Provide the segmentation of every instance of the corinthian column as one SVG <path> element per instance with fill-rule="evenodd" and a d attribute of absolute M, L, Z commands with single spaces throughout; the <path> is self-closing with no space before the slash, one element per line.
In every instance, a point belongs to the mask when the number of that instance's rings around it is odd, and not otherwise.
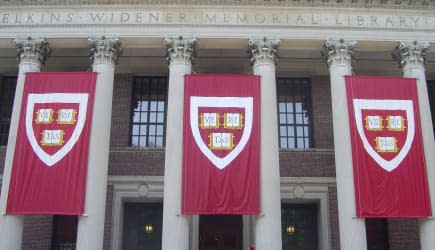
<path fill-rule="evenodd" d="M 89 39 L 91 56 L 93 71 L 97 73 L 97 77 L 91 128 L 91 134 L 89 147 L 88 168 L 85 203 L 85 215 L 79 218 L 77 238 L 77 250 L 84 250 L 93 249 L 98 250 L 103 249 L 104 226 L 106 198 L 107 180 L 109 152 L 111 119 L 113 88 L 114 74 L 115 67 L 120 51 L 120 42 L 118 38 L 99 37 Z"/>
<path fill-rule="evenodd" d="M 189 250 L 189 218 L 181 215 L 182 166 L 182 140 L 184 92 L 184 76 L 191 73 L 192 61 L 192 57 L 196 43 L 196 39 L 192 37 L 167 37 L 165 40 L 167 48 L 167 58 L 169 65 L 168 109 L 167 118 L 165 161 L 164 190 L 163 217 L 162 250 Z"/>
<path fill-rule="evenodd" d="M 393 53 L 393 58 L 398 61 L 399 64 L 402 68 L 404 77 L 416 78 L 417 82 L 418 103 L 420 112 L 421 126 L 426 165 L 432 212 L 432 216 L 435 216 L 435 150 L 434 137 L 431 118 L 431 114 L 425 74 L 426 52 L 429 47 L 429 43 L 425 42 L 413 41 L 415 42 L 400 42 Z M 426 250 L 433 249 L 435 245 L 435 221 L 433 217 L 430 219 L 423 220 L 419 220 L 421 249 Z"/>
<path fill-rule="evenodd" d="M 49 52 L 48 44 L 45 39 L 39 38 L 33 39 L 29 37 L 25 39 L 16 39 L 15 43 L 17 47 L 19 65 L 19 69 L 12 114 L 9 133 L 6 155 L 3 176 L 3 180 L 0 201 L 0 249 L 17 250 L 21 249 L 22 234 L 23 228 L 23 216 L 16 216 L 6 215 L 6 208 L 11 172 L 18 128 L 19 117 L 20 113 L 24 86 L 25 76 L 26 72 L 39 72 Z"/>
<path fill-rule="evenodd" d="M 260 141 L 260 204 L 261 214 L 257 219 L 255 223 L 255 241 L 256 249 L 278 250 L 282 250 L 281 223 L 280 179 L 279 166 L 279 159 L 278 136 L 277 113 L 276 85 L 275 68 L 279 43 L 279 39 L 275 38 L 265 38 L 258 39 L 249 39 L 249 52 L 254 74 L 261 76 L 261 102 Z"/>
<path fill-rule="evenodd" d="M 353 50 L 356 45 L 356 41 L 346 41 L 342 39 L 340 40 L 326 40 L 322 53 L 326 60 L 329 67 L 330 75 L 334 140 L 337 192 L 340 238 L 340 245 L 342 250 L 367 250 L 365 223 L 364 219 L 359 219 L 355 218 L 356 214 L 353 176 L 352 159 L 348 111 L 346 97 L 345 79 L 344 76 L 348 75 L 352 75 Z"/>

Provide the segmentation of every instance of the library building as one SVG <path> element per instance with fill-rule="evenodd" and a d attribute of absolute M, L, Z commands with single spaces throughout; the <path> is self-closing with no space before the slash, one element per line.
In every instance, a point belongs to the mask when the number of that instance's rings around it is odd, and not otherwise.
<path fill-rule="evenodd" d="M 361 250 L 434 250 L 435 244 L 435 0 L 76 0 L 0 0 L 0 250 Z"/>

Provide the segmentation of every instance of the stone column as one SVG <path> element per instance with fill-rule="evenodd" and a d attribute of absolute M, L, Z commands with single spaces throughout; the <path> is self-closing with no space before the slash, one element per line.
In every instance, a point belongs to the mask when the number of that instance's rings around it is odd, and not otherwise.
<path fill-rule="evenodd" d="M 29 37 L 26 39 L 16 39 L 15 43 L 17 47 L 19 65 L 19 69 L 12 114 L 9 133 L 4 169 L 3 176 L 3 180 L 0 201 L 0 249 L 17 250 L 21 249 L 21 245 L 24 219 L 22 215 L 18 216 L 6 215 L 6 207 L 14 153 L 18 128 L 19 117 L 21 108 L 24 85 L 25 77 L 25 73 L 30 72 L 39 72 L 43 63 L 45 62 L 46 57 L 49 53 L 48 43 L 44 39 L 40 38 L 33 39 Z"/>
<path fill-rule="evenodd" d="M 260 39 L 254 38 L 249 40 L 249 52 L 254 74 L 261 76 L 261 94 L 260 98 L 261 102 L 260 139 L 260 203 L 261 215 L 256 219 L 255 226 L 255 241 L 256 249 L 265 250 L 282 250 L 281 221 L 280 179 L 279 166 L 279 156 L 278 135 L 277 112 L 276 85 L 275 68 L 279 43 L 279 39 L 265 37 Z"/>
<path fill-rule="evenodd" d="M 114 73 L 115 67 L 120 51 L 120 43 L 119 38 L 99 37 L 89 39 L 90 47 L 90 58 L 92 61 L 93 72 L 97 72 L 96 86 L 92 118 L 91 133 L 89 148 L 88 168 L 85 203 L 85 214 L 79 218 L 78 224 L 77 241 L 77 250 L 85 250 L 92 249 L 99 250 L 103 249 L 104 228 L 106 204 L 106 197 L 108 166 L 112 104 Z"/>
<path fill-rule="evenodd" d="M 426 167 L 431 202 L 432 214 L 432 218 L 419 221 L 421 249 L 426 250 L 433 249 L 435 245 L 435 220 L 434 218 L 435 212 L 435 150 L 434 137 L 431 118 L 431 113 L 428 95 L 424 64 L 426 63 L 426 53 L 429 47 L 429 43 L 425 42 L 416 41 L 412 42 L 400 42 L 393 53 L 393 58 L 398 61 L 399 64 L 402 68 L 404 77 L 416 78 L 417 82 L 417 92 L 418 94 L 421 125 L 422 136 L 425 155 Z"/>
<path fill-rule="evenodd" d="M 191 73 L 192 61 L 193 54 L 196 43 L 196 39 L 192 37 L 167 37 L 165 40 L 167 48 L 167 58 L 169 65 L 168 109 L 167 116 L 166 144 L 165 157 L 164 193 L 163 212 L 163 221 L 162 250 L 189 250 L 189 222 L 190 218 L 181 215 L 181 200 L 182 178 L 182 139 L 184 95 L 184 76 Z"/>
<path fill-rule="evenodd" d="M 346 41 L 342 39 L 340 40 L 326 40 L 322 53 L 326 60 L 329 67 L 331 86 L 332 109 L 334 140 L 337 191 L 338 208 L 340 235 L 340 245 L 342 250 L 366 250 L 367 248 L 365 225 L 365 220 L 356 218 L 354 183 L 352 161 L 351 143 L 349 135 L 350 134 L 348 110 L 347 106 L 346 95 L 345 80 L 344 76 L 348 75 L 352 75 L 353 50 L 356 45 L 356 41 Z"/>

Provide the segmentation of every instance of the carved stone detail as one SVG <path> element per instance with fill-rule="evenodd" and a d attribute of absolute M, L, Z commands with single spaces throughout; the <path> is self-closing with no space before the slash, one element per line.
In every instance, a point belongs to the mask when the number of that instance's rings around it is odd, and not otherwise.
<path fill-rule="evenodd" d="M 17 60 L 21 63 L 28 63 L 35 64 L 39 66 L 44 64 L 47 57 L 50 53 L 50 50 L 48 46 L 48 42 L 43 38 L 33 38 L 29 37 L 27 38 L 15 39 L 14 41 L 17 47 Z"/>
<path fill-rule="evenodd" d="M 92 37 L 88 39 L 90 46 L 90 59 L 93 65 L 106 63 L 111 64 L 117 64 L 118 59 L 122 52 L 121 47 L 121 43 L 118 37 L 107 37 L 103 36 L 101 37 Z"/>
<path fill-rule="evenodd" d="M 281 41 L 277 38 L 264 37 L 262 38 L 253 38 L 249 39 L 249 48 L 248 53 L 250 57 L 251 64 L 253 65 L 258 62 L 270 60 L 276 64 L 276 63 L 278 59 L 278 49 L 280 42 Z"/>
<path fill-rule="evenodd" d="M 429 42 L 413 41 L 401 41 L 395 49 L 392 54 L 393 59 L 396 60 L 403 69 L 410 67 L 423 67 L 427 62 L 427 56 L 426 52 L 427 52 L 429 48 Z"/>
<path fill-rule="evenodd" d="M 193 65 L 194 61 L 196 45 L 197 41 L 195 37 L 171 36 L 167 36 L 165 40 L 167 51 L 166 57 L 168 64 L 175 61 L 183 61 L 188 64 Z"/>
<path fill-rule="evenodd" d="M 343 39 L 337 40 L 331 40 L 326 41 L 323 48 L 321 52 L 322 56 L 326 61 L 329 67 L 337 65 L 345 65 L 351 67 L 353 62 L 355 61 L 353 50 L 356 47 L 357 43 L 356 41 L 347 41 Z"/>

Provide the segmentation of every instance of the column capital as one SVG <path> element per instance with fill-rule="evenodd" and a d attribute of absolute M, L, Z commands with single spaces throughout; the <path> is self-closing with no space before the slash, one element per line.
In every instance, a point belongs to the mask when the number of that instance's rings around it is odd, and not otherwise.
<path fill-rule="evenodd" d="M 47 57 L 50 53 L 50 50 L 48 46 L 48 42 L 43 38 L 34 38 L 28 37 L 26 38 L 18 38 L 14 40 L 17 48 L 17 59 L 21 65 L 23 63 L 35 64 L 39 67 L 44 64 Z"/>
<path fill-rule="evenodd" d="M 322 56 L 326 61 L 329 67 L 340 65 L 351 67 L 354 61 L 354 57 L 353 50 L 356 46 L 357 42 L 353 40 L 335 39 L 328 39 L 324 44 L 323 49 L 321 52 Z"/>
<path fill-rule="evenodd" d="M 249 38 L 249 48 L 248 53 L 250 57 L 251 64 L 253 65 L 258 62 L 263 62 L 268 60 L 276 64 L 278 57 L 278 48 L 280 43 L 280 39 L 276 37 L 264 37 L 260 38 Z"/>
<path fill-rule="evenodd" d="M 429 43 L 422 41 L 401 41 L 396 47 L 392 54 L 393 59 L 397 61 L 399 65 L 404 71 L 410 67 L 419 67 L 424 68 L 424 66 L 427 62 L 427 56 L 426 52 L 428 51 L 429 47 Z"/>
<path fill-rule="evenodd" d="M 167 52 L 166 57 L 168 64 L 177 61 L 181 61 L 191 65 L 193 64 L 195 54 L 197 39 L 191 36 L 167 36 L 165 39 L 165 43 L 167 48 Z"/>
<path fill-rule="evenodd" d="M 114 65 L 117 63 L 118 59 L 122 52 L 120 39 L 117 37 L 108 37 L 102 36 L 100 37 L 89 37 L 88 41 L 90 45 L 90 59 L 93 65 L 102 64 L 107 63 L 105 64 L 110 64 Z"/>

